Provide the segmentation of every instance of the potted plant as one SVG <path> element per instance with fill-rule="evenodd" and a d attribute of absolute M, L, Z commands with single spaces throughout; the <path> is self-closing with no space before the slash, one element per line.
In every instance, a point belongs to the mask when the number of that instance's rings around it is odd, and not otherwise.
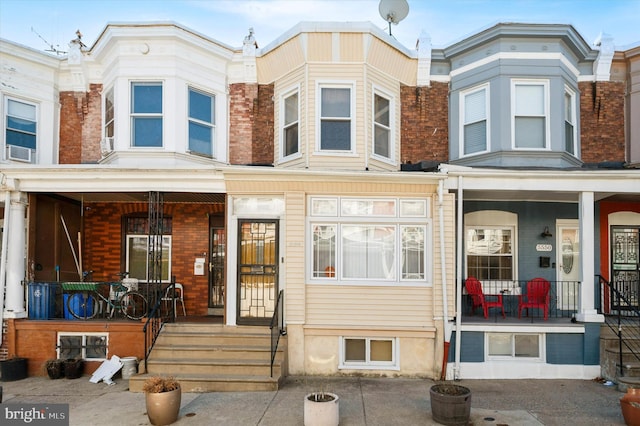
<path fill-rule="evenodd" d="M 323 391 L 311 393 L 306 395 L 304 401 L 304 426 L 338 426 L 339 422 L 339 399 L 338 395 Z"/>
<path fill-rule="evenodd" d="M 7 359 L 0 362 L 0 373 L 2 381 L 14 381 L 23 379 L 27 377 L 27 359 L 25 358 L 14 356 L 12 356 Z"/>
<path fill-rule="evenodd" d="M 47 374 L 50 379 L 59 379 L 64 377 L 64 360 L 60 359 L 50 359 L 44 362 L 44 368 Z"/>
<path fill-rule="evenodd" d="M 173 377 L 152 376 L 144 381 L 143 390 L 145 397 L 147 415 L 151 424 L 156 425 L 168 425 L 174 423 L 178 418 L 181 401 L 181 388 L 179 382 Z"/>
<path fill-rule="evenodd" d="M 431 386 L 430 391 L 430 397 L 432 416 L 433 420 L 441 424 L 452 426 L 459 425 L 467 425 L 470 417 L 471 401 L 471 390 L 466 387 L 450 383 L 442 383 Z"/>
<path fill-rule="evenodd" d="M 84 360 L 79 358 L 72 358 L 64 360 L 64 374 L 66 378 L 71 379 L 75 379 L 79 378 L 83 375 L 84 365 Z"/>

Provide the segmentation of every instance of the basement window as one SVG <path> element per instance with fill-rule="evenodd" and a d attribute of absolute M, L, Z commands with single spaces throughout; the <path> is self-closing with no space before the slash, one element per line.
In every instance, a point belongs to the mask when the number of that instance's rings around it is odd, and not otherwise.
<path fill-rule="evenodd" d="M 542 334 L 530 333 L 487 333 L 487 338 L 486 347 L 488 348 L 487 359 L 535 359 L 542 360 L 543 348 L 543 343 Z"/>
<path fill-rule="evenodd" d="M 59 333 L 57 345 L 57 358 L 62 359 L 107 360 L 108 333 Z"/>
<path fill-rule="evenodd" d="M 386 338 L 346 337 L 341 338 L 341 355 L 339 368 L 346 369 L 386 369 L 399 370 L 397 352 L 398 344 L 396 339 L 392 338 Z"/>

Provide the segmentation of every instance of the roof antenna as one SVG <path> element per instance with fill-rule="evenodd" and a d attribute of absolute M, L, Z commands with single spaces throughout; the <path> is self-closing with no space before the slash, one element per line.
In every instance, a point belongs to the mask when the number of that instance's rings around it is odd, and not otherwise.
<path fill-rule="evenodd" d="M 388 24 L 389 35 L 392 36 L 391 27 L 392 23 L 396 25 L 405 18 L 408 14 L 409 10 L 409 6 L 406 0 L 381 0 L 379 4 L 379 12 L 381 16 Z"/>
<path fill-rule="evenodd" d="M 43 42 L 49 46 L 49 48 L 44 51 L 56 53 L 58 55 L 66 54 L 67 52 L 66 51 L 62 51 L 55 47 L 44 39 L 37 31 L 35 31 L 33 27 L 31 27 L 31 31 L 37 35 Z M 59 47 L 59 46 L 60 45 L 56 46 Z"/>

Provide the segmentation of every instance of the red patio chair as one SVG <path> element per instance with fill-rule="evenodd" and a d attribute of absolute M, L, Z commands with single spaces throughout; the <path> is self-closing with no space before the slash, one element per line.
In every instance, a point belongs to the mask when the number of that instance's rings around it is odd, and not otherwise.
<path fill-rule="evenodd" d="M 465 281 L 465 287 L 472 300 L 472 315 L 477 307 L 482 307 L 484 316 L 484 318 L 488 318 L 488 310 L 491 308 L 501 308 L 503 319 L 505 316 L 502 294 L 498 295 L 492 295 L 489 297 L 496 297 L 498 300 L 487 300 L 483 292 L 481 283 L 475 277 L 468 277 Z"/>
<path fill-rule="evenodd" d="M 550 282 L 543 278 L 535 278 L 526 283 L 526 295 L 519 295 L 518 318 L 521 318 L 521 313 L 523 309 L 527 309 L 527 317 L 528 315 L 528 309 L 542 309 L 544 314 L 544 320 L 548 320 L 548 315 L 550 299 Z"/>

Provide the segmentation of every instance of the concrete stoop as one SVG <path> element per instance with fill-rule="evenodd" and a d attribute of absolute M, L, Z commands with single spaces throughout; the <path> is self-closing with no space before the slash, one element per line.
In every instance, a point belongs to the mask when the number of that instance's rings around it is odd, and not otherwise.
<path fill-rule="evenodd" d="M 624 392 L 630 387 L 635 388 L 640 388 L 640 361 L 634 353 L 623 344 L 621 352 L 619 341 L 615 331 L 605 324 L 601 325 L 600 346 L 600 357 L 601 373 L 602 377 L 616 383 L 619 391 Z M 620 374 L 620 354 L 622 354 L 622 374 Z M 637 339 L 633 342 L 633 346 L 638 346 Z"/>
<path fill-rule="evenodd" d="M 286 373 L 286 353 L 287 337 L 281 335 L 271 375 L 271 335 L 268 327 L 260 326 L 228 326 L 217 324 L 203 324 L 175 323 L 165 324 L 147 361 L 147 373 L 134 375 L 129 380 L 129 390 L 133 392 L 141 392 L 145 380 L 149 377 L 158 375 L 175 377 L 181 384 L 182 392 L 227 392 L 272 391 L 277 390 Z M 141 363 L 138 371 L 143 372 L 145 364 Z"/>

